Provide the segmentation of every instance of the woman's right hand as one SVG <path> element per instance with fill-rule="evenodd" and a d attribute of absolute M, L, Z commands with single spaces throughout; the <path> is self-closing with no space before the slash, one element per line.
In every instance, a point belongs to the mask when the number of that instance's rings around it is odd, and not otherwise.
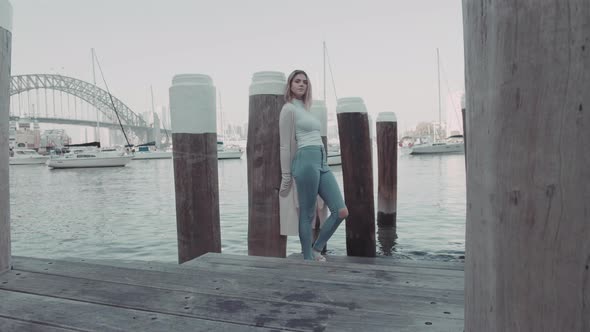
<path fill-rule="evenodd" d="M 285 197 L 287 196 L 291 185 L 292 179 L 292 175 L 289 173 L 284 173 L 286 174 L 282 174 L 282 178 L 280 187 L 279 191 L 279 195 L 283 197 Z"/>

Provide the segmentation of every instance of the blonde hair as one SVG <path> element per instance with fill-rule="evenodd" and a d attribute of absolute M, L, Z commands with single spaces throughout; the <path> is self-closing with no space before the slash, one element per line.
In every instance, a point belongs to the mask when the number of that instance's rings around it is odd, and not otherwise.
<path fill-rule="evenodd" d="M 303 70 L 294 70 L 289 76 L 287 80 L 287 84 L 285 90 L 284 97 L 286 102 L 291 102 L 295 98 L 291 90 L 291 86 L 295 76 L 299 74 L 303 74 L 307 80 L 307 88 L 305 94 L 301 97 L 306 110 L 310 110 L 313 101 L 312 96 L 312 86 L 308 76 Z"/>

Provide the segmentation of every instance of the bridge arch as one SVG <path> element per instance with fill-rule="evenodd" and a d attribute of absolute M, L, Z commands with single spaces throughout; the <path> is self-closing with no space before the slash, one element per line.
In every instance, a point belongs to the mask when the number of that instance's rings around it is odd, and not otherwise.
<path fill-rule="evenodd" d="M 113 95 L 112 103 L 108 92 L 93 84 L 77 79 L 57 74 L 31 74 L 12 76 L 10 84 L 10 96 L 37 89 L 45 89 L 61 91 L 81 99 L 93 106 L 107 118 L 115 123 L 119 123 L 113 108 L 113 101 L 124 127 L 128 127 L 139 137 L 143 136 L 149 126 L 143 118 L 135 113 L 124 103 Z"/>

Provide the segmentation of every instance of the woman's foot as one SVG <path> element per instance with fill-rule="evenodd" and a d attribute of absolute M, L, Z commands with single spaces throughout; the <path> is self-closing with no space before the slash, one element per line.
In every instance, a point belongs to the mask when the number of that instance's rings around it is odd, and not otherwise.
<path fill-rule="evenodd" d="M 314 260 L 320 262 L 326 262 L 326 258 L 320 253 L 322 252 L 317 251 L 314 249 L 312 249 L 312 253 L 313 257 Z"/>

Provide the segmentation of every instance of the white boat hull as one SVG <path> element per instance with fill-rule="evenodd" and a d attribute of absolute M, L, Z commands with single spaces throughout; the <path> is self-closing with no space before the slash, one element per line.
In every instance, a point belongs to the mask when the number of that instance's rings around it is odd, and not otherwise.
<path fill-rule="evenodd" d="M 327 162 L 329 166 L 341 165 L 342 163 L 340 154 L 336 154 L 332 155 L 328 154 L 327 158 Z"/>
<path fill-rule="evenodd" d="M 444 143 L 442 144 L 434 144 L 416 145 L 411 148 L 410 154 L 414 155 L 421 154 L 460 154 L 464 153 L 464 143 Z"/>
<path fill-rule="evenodd" d="M 47 161 L 47 166 L 53 168 L 57 169 L 68 168 L 84 168 L 107 167 L 120 167 L 124 166 L 130 162 L 133 158 L 133 156 L 112 156 L 114 157 L 90 158 L 87 159 L 83 158 L 52 158 Z"/>
<path fill-rule="evenodd" d="M 152 152 L 135 152 L 133 159 L 134 160 L 138 160 L 157 159 L 171 159 L 172 157 L 172 152 L 170 151 L 156 151 Z"/>
<path fill-rule="evenodd" d="M 9 160 L 9 164 L 12 165 L 32 165 L 45 164 L 49 157 L 45 156 L 39 156 L 35 157 L 31 157 L 29 158 L 23 157 L 24 158 L 14 157 L 10 157 Z"/>
<path fill-rule="evenodd" d="M 224 151 L 219 151 L 217 152 L 218 158 L 219 160 L 228 159 L 240 159 L 243 153 L 242 151 L 236 150 L 222 150 Z"/>

